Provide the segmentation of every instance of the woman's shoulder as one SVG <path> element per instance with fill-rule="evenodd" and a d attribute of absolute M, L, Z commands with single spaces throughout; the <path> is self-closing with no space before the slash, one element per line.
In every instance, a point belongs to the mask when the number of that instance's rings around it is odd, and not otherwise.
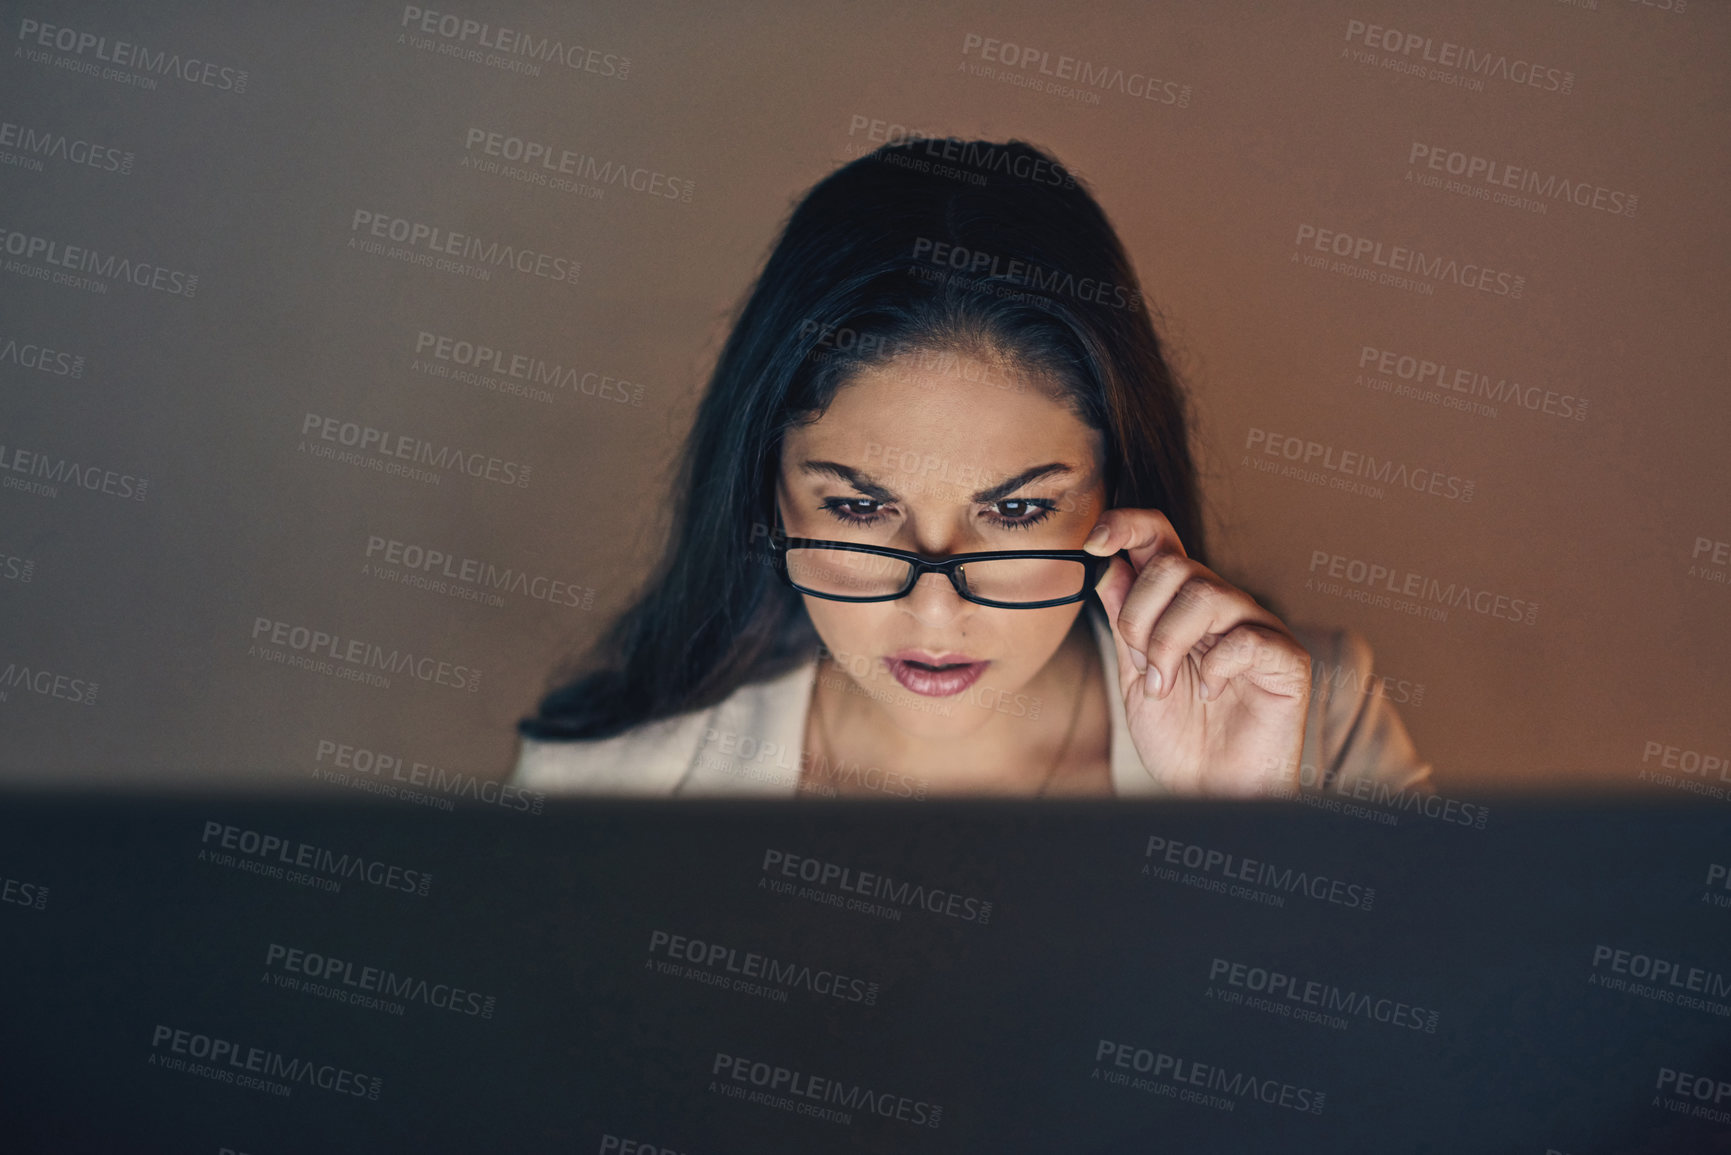
<path fill-rule="evenodd" d="M 1373 649 L 1364 637 L 1352 628 L 1290 623 L 1291 632 L 1311 656 L 1311 699 L 1303 751 L 1302 784 L 1307 787 L 1368 797 L 1407 791 L 1432 791 L 1431 766 L 1420 758 L 1399 714 L 1399 705 L 1417 706 L 1422 700 L 1423 686 L 1375 673 Z"/>
<path fill-rule="evenodd" d="M 681 714 L 642 724 L 609 738 L 567 741 L 521 739 L 517 761 L 509 779 L 511 784 L 548 793 L 580 792 L 662 795 L 672 793 L 690 767 L 693 754 L 707 727 L 714 708 Z"/>
<path fill-rule="evenodd" d="M 569 741 L 521 740 L 518 757 L 509 779 L 511 784 L 548 793 L 590 793 L 663 796 L 675 793 L 788 793 L 797 779 L 797 758 L 814 663 L 809 662 L 778 676 L 741 685 L 716 705 L 640 724 L 609 738 Z M 785 772 L 791 747 L 795 772 L 790 776 Z M 757 766 L 774 751 L 775 767 Z"/>

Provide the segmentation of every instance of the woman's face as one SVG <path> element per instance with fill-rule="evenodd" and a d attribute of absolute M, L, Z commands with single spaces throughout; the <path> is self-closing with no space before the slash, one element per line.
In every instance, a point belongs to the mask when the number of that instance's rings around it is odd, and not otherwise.
<path fill-rule="evenodd" d="M 889 546 L 933 558 L 965 552 L 1019 549 L 1079 549 L 1105 508 L 1099 436 L 1058 399 L 1050 383 L 1004 364 L 961 355 L 910 354 L 858 374 L 842 387 L 821 419 L 789 432 L 783 439 L 777 491 L 778 508 L 787 535 Z M 956 737 L 972 732 L 996 715 L 1031 713 L 1029 699 L 1017 697 L 1062 644 L 1084 603 L 1036 609 L 989 607 L 961 599 L 944 574 L 926 573 L 904 599 L 852 604 L 802 595 L 815 629 L 849 678 L 905 732 L 922 737 Z"/>

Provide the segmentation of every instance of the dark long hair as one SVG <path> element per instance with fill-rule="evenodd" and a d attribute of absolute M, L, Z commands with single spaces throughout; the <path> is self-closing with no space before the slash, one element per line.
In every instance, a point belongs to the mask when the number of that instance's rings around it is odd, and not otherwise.
<path fill-rule="evenodd" d="M 544 696 L 535 715 L 517 723 L 520 735 L 539 740 L 598 739 L 650 721 L 714 705 L 741 685 L 773 677 L 812 657 L 820 643 L 798 594 L 781 583 L 762 553 L 766 528 L 776 525 L 774 495 L 782 436 L 797 423 L 816 419 L 854 372 L 905 354 L 956 351 L 999 357 L 1057 388 L 1068 405 L 1101 436 L 1110 506 L 1159 509 L 1168 517 L 1191 557 L 1205 561 L 1196 472 L 1189 443 L 1186 399 L 1170 370 L 1123 245 L 1084 184 L 1048 154 L 1021 141 L 998 143 L 950 139 L 889 144 L 844 166 L 818 183 L 796 206 L 724 344 L 683 452 L 670 542 L 654 575 L 571 678 Z"/>

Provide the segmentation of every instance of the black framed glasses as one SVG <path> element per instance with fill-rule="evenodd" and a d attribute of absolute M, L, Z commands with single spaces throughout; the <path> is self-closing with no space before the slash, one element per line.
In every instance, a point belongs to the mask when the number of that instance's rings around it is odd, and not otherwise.
<path fill-rule="evenodd" d="M 1077 550 L 1013 550 L 964 553 L 933 560 L 905 550 L 829 540 L 777 536 L 769 540 L 775 567 L 785 582 L 799 592 L 842 602 L 879 602 L 904 598 L 927 571 L 944 574 L 962 599 L 998 608 L 1041 608 L 1081 601 L 1104 573 L 1112 559 Z"/>

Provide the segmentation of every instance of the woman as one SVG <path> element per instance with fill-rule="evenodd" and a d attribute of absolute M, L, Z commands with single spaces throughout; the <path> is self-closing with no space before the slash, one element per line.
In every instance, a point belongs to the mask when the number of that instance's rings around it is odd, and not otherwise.
<path fill-rule="evenodd" d="M 1428 773 L 1387 700 L 1370 692 L 1368 648 L 1348 631 L 1295 631 L 1207 566 L 1185 407 L 1120 241 L 1088 190 L 1050 156 L 1026 144 L 946 141 L 934 169 L 929 141 L 886 146 L 823 179 L 797 206 L 723 348 L 685 450 L 671 544 L 648 588 L 614 625 L 580 674 L 552 691 L 518 728 L 524 742 L 512 781 L 529 788 L 643 794 L 1008 795 L 1289 795 L 1301 788 L 1428 789 Z"/>

